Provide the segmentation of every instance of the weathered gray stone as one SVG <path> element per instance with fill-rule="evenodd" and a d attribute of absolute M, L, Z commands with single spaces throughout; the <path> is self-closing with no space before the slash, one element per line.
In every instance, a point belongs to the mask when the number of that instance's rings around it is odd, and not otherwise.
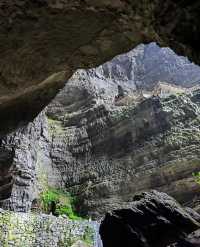
<path fill-rule="evenodd" d="M 72 221 L 68 219 L 60 218 L 52 216 L 27 213 L 17 213 L 6 211 L 0 212 L 0 247 L 12 247 L 10 246 L 17 247 L 69 247 L 73 246 L 90 247 L 99 247 L 97 241 L 96 237 L 98 226 L 98 222 L 78 221 Z M 80 243 L 83 245 L 76 245 Z M 73 244 L 78 243 L 75 245 Z"/>

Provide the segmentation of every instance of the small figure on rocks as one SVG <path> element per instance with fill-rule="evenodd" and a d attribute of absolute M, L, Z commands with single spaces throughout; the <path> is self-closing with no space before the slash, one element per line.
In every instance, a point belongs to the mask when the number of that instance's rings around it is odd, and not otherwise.
<path fill-rule="evenodd" d="M 121 85 L 118 85 L 118 93 L 115 97 L 115 101 L 117 101 L 125 97 L 126 93 L 127 93 L 127 91 L 123 89 Z"/>

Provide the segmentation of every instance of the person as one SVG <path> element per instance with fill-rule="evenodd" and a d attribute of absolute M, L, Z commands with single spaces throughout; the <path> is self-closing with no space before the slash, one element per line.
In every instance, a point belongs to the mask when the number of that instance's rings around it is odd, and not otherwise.
<path fill-rule="evenodd" d="M 115 101 L 117 101 L 121 99 L 125 96 L 125 92 L 121 85 L 118 85 L 118 93 L 115 97 Z"/>
<path fill-rule="evenodd" d="M 118 85 L 118 98 L 120 98 L 124 97 L 125 93 L 124 94 L 124 90 L 121 85 Z"/>

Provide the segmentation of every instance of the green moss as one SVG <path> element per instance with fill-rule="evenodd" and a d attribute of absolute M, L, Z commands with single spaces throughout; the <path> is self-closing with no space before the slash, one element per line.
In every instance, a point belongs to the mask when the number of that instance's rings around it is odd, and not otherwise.
<path fill-rule="evenodd" d="M 62 122 L 58 120 L 53 119 L 49 117 L 47 117 L 48 124 L 50 133 L 58 135 L 61 134 L 63 134 L 64 130 Z"/>
<path fill-rule="evenodd" d="M 67 192 L 61 190 L 49 188 L 48 189 L 41 193 L 41 206 L 42 210 L 46 213 L 50 213 L 51 211 L 52 203 L 55 207 L 55 211 L 53 212 L 57 215 L 65 215 L 69 217 L 70 219 L 75 220 L 81 220 L 82 218 L 78 216 L 75 212 L 75 198 L 74 198 Z"/>
<path fill-rule="evenodd" d="M 86 227 L 83 237 L 83 239 L 82 239 L 87 245 L 92 246 L 93 242 L 94 235 L 94 231 L 91 227 L 87 226 L 89 227 Z"/>
<path fill-rule="evenodd" d="M 195 180 L 199 185 L 200 183 L 200 171 L 196 173 L 193 173 L 193 176 Z"/>
<path fill-rule="evenodd" d="M 34 240 L 36 236 L 35 235 L 34 226 L 36 221 L 36 217 L 34 215 L 30 215 L 28 221 L 24 221 L 24 219 L 19 217 L 19 215 L 15 214 L 16 213 L 6 211 L 6 212 L 0 214 L 0 241 L 2 244 L 3 242 L 2 247 L 6 247 L 10 246 L 10 243 L 14 243 L 16 247 L 28 247 L 31 245 L 29 245 L 30 241 L 34 241 Z M 23 246 L 22 245 L 22 238 L 23 240 Z M 3 226 L 3 231 L 2 229 Z"/>

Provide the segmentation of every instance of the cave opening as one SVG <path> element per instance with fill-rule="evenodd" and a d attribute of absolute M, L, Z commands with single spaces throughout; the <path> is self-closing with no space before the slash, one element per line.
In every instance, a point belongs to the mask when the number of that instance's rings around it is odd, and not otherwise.
<path fill-rule="evenodd" d="M 190 61 L 200 62 L 200 33 L 199 16 L 200 4 L 198 0 L 136 1 L 111 0 L 107 1 L 75 0 L 40 0 L 36 1 L 18 0 L 6 0 L 0 2 L 0 113 L 1 117 L 0 130 L 0 206 L 26 212 L 31 208 L 37 208 L 40 189 L 44 190 L 46 185 L 67 190 L 79 196 L 81 211 L 98 220 L 109 210 L 126 206 L 133 201 L 135 193 L 152 189 L 167 192 L 181 202 L 200 212 L 199 201 L 200 190 L 199 185 L 199 175 L 194 178 L 193 174 L 199 174 L 200 155 L 198 151 L 200 147 L 200 67 Z M 107 222 L 106 231 L 108 243 L 104 241 L 105 246 L 130 247 L 135 240 L 137 246 L 148 246 L 141 232 L 134 225 L 121 223 L 118 216 L 111 223 Z M 56 214 L 56 201 L 52 200 L 48 206 L 48 213 Z M 163 231 L 170 233 L 171 222 L 164 218 L 166 226 Z M 151 221 L 151 228 L 146 236 L 154 231 L 155 223 Z M 36 168 L 46 167 L 47 176 Z M 153 239 L 150 243 L 154 247 L 160 245 Z M 160 234 L 159 227 L 155 230 L 164 240 L 164 234 Z M 139 224 L 145 225 L 145 220 L 137 220 Z M 43 175 L 44 186 L 39 180 Z M 151 207 L 148 215 L 154 211 Z M 164 220 L 162 215 L 157 220 Z M 9 201 L 10 205 L 4 205 Z"/>

